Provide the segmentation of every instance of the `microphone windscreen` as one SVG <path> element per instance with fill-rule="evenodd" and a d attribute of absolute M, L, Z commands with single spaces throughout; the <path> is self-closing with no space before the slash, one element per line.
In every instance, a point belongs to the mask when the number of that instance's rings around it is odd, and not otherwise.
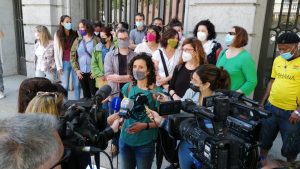
<path fill-rule="evenodd" d="M 121 98 L 119 97 L 114 97 L 112 100 L 111 106 L 112 110 L 117 111 L 121 110 L 120 109 L 121 103 Z"/>
<path fill-rule="evenodd" d="M 112 90 L 112 89 L 109 85 L 105 85 L 103 86 L 97 91 L 95 95 L 98 96 L 99 96 L 103 99 L 107 98 L 110 94 Z"/>

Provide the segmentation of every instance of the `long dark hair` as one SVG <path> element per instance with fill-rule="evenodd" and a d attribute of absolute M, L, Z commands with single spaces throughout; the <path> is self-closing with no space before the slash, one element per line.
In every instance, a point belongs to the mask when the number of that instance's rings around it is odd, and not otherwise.
<path fill-rule="evenodd" d="M 147 87 L 148 87 L 156 83 L 155 73 L 155 69 L 154 64 L 150 56 L 147 54 L 143 52 L 141 54 L 140 52 L 137 56 L 133 57 L 129 64 L 129 72 L 132 77 L 133 77 L 133 65 L 135 61 L 140 59 L 145 61 L 146 62 L 147 70 L 150 73 L 147 76 Z M 137 84 L 137 80 L 133 78 L 133 84 L 135 85 Z"/>
<path fill-rule="evenodd" d="M 65 49 L 66 34 L 65 33 L 64 29 L 65 29 L 63 25 L 61 23 L 62 21 L 63 23 L 66 18 L 70 18 L 71 20 L 71 17 L 67 15 L 62 15 L 60 18 L 59 27 L 56 34 L 57 34 L 58 40 L 59 38 L 60 46 L 63 48 L 61 49 Z M 76 31 L 75 31 L 71 29 L 69 32 L 70 32 L 69 36 L 71 39 L 71 45 L 73 42 L 77 37 L 78 36 Z"/>

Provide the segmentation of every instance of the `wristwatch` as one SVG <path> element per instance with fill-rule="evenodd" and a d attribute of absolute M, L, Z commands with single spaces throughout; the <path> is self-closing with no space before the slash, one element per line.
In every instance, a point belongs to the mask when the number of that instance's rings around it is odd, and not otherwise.
<path fill-rule="evenodd" d="M 298 116 L 300 117 L 300 114 L 298 110 L 294 110 L 294 113 Z"/>

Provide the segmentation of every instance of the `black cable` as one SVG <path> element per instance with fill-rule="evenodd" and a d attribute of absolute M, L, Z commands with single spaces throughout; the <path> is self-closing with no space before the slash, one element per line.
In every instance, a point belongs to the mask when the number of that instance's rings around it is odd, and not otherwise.
<path fill-rule="evenodd" d="M 85 147 L 81 150 L 85 152 L 95 153 L 99 153 L 97 152 L 102 153 L 109 159 L 109 160 L 111 168 L 112 169 L 113 169 L 113 165 L 112 160 L 106 152 L 99 148 L 90 146 L 86 146 L 88 147 Z M 99 157 L 100 158 L 100 154 Z M 100 159 L 98 160 L 100 161 Z"/>

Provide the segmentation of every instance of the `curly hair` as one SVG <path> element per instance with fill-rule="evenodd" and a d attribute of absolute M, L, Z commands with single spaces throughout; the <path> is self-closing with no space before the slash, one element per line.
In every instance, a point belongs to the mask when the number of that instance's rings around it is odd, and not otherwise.
<path fill-rule="evenodd" d="M 208 35 L 207 40 L 211 40 L 216 38 L 216 34 L 217 35 L 215 31 L 215 27 L 214 24 L 211 23 L 210 20 L 206 19 L 208 20 L 202 20 L 196 24 L 196 26 L 194 28 L 193 33 L 194 37 L 197 37 L 198 27 L 201 25 L 206 26 L 206 27 L 208 31 Z"/>
<path fill-rule="evenodd" d="M 151 58 L 151 56 L 143 52 L 141 54 L 140 52 L 137 56 L 133 57 L 129 64 L 129 72 L 132 77 L 134 77 L 133 74 L 133 65 L 136 60 L 140 60 L 140 59 L 145 61 L 146 62 L 147 70 L 150 73 L 147 76 L 147 87 L 151 86 L 151 85 L 156 83 L 155 70 L 154 64 Z M 137 84 L 137 80 L 133 78 L 133 84 L 135 85 Z"/>

